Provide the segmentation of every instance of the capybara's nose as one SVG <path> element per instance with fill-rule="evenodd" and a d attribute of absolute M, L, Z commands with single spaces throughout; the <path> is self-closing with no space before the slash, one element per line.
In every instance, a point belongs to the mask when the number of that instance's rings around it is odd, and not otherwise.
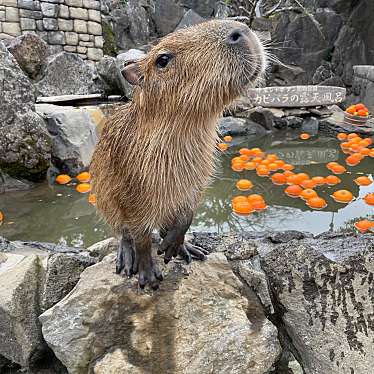
<path fill-rule="evenodd" d="M 231 31 L 227 38 L 227 43 L 230 45 L 234 45 L 243 43 L 243 40 L 244 42 L 246 36 L 242 29 L 238 29 L 240 28 L 236 28 L 232 30 Z"/>

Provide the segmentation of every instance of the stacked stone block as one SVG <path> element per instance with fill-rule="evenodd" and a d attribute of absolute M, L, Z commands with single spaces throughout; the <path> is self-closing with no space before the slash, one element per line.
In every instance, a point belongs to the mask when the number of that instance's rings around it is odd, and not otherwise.
<path fill-rule="evenodd" d="M 56 49 L 79 54 L 82 58 L 97 61 L 103 56 L 103 42 L 100 7 L 100 1 L 96 0 L 0 0 L 0 39 L 10 39 L 28 32 L 35 32 L 49 44 L 54 45 Z"/>

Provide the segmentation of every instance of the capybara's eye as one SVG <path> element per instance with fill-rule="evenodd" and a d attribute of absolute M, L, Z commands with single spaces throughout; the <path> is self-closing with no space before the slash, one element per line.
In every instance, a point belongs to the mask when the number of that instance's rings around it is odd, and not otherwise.
<path fill-rule="evenodd" d="M 159 56 L 158 56 L 156 60 L 156 66 L 161 69 L 166 67 L 172 58 L 172 55 L 168 54 L 163 54 Z"/>

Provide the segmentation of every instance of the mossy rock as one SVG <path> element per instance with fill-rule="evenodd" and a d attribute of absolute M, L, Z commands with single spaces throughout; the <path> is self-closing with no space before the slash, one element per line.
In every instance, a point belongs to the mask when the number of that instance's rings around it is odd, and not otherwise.
<path fill-rule="evenodd" d="M 109 22 L 102 20 L 102 25 L 104 42 L 103 49 L 104 55 L 112 56 L 116 56 L 118 52 L 117 41 L 116 35 L 115 34 Z"/>
<path fill-rule="evenodd" d="M 43 163 L 40 163 L 35 167 L 31 169 L 27 168 L 24 166 L 16 163 L 12 163 L 4 164 L 0 165 L 0 171 L 1 171 L 7 174 L 11 177 L 16 178 L 26 179 L 33 182 L 39 182 L 45 180 L 46 178 L 47 171 L 50 165 L 48 161 Z"/>

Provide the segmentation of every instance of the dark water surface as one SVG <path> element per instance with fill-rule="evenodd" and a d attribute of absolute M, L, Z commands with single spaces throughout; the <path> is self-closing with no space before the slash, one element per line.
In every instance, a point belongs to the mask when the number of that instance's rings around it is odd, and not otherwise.
<path fill-rule="evenodd" d="M 229 150 L 222 154 L 216 178 L 207 191 L 203 202 L 196 214 L 191 230 L 226 232 L 232 230 L 281 230 L 292 229 L 317 233 L 344 228 L 349 221 L 358 217 L 373 216 L 374 208 L 367 205 L 361 198 L 369 192 L 374 192 L 374 183 L 367 187 L 359 187 L 353 181 L 358 175 L 374 175 L 374 158 L 367 157 L 356 167 L 347 167 L 348 172 L 338 176 L 343 181 L 339 185 L 331 187 L 324 185 L 315 188 L 318 194 L 327 200 L 328 206 L 322 211 L 316 211 L 307 207 L 303 200 L 290 198 L 282 192 L 286 186 L 274 186 L 268 178 L 258 177 L 254 171 L 245 171 L 238 173 L 231 170 L 231 160 L 241 147 L 259 147 L 269 153 L 275 153 L 283 160 L 296 166 L 295 172 L 305 172 L 312 176 L 326 176 L 332 173 L 325 168 L 326 162 L 337 161 L 344 165 L 345 155 L 340 151 L 339 142 L 334 139 L 322 136 L 305 141 L 299 140 L 297 131 L 289 133 L 283 132 L 268 135 L 261 139 L 235 138 Z M 49 242 L 63 242 L 73 246 L 88 246 L 111 235 L 108 227 L 95 215 L 95 208 L 87 202 L 88 194 L 78 194 L 72 186 L 59 186 L 43 183 L 30 191 L 9 193 L 0 195 L 0 209 L 4 214 L 6 219 L 0 229 L 0 234 L 11 240 L 31 240 Z M 270 207 L 266 210 L 243 218 L 232 213 L 231 200 L 236 195 L 243 194 L 234 187 L 239 178 L 250 179 L 254 185 L 253 190 L 244 194 L 255 193 L 262 194 Z M 348 189 L 357 199 L 348 205 L 335 203 L 330 196 L 337 189 Z"/>

